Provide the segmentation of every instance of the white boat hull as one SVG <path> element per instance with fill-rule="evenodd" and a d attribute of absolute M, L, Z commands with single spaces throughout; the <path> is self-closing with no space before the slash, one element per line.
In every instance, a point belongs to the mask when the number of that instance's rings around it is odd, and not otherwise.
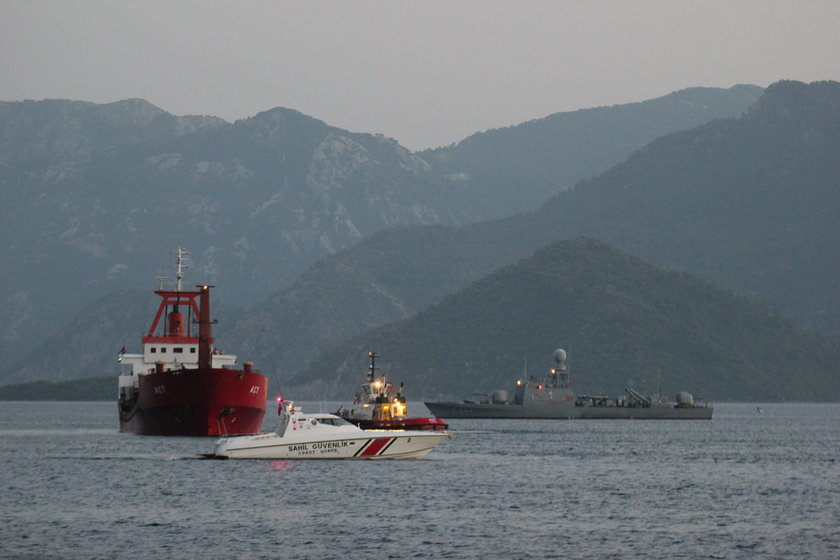
<path fill-rule="evenodd" d="M 451 435 L 445 431 L 363 430 L 336 415 L 322 413 L 314 414 L 305 414 L 288 401 L 280 401 L 280 419 L 277 431 L 247 436 L 222 438 L 216 444 L 212 456 L 216 458 L 243 459 L 416 459 L 423 458 L 442 441 Z"/>
<path fill-rule="evenodd" d="M 414 459 L 423 458 L 442 441 L 450 436 L 448 432 L 420 432 L 370 431 L 329 439 L 311 440 L 283 437 L 271 433 L 223 439 L 219 441 L 213 455 L 218 458 L 239 459 Z"/>

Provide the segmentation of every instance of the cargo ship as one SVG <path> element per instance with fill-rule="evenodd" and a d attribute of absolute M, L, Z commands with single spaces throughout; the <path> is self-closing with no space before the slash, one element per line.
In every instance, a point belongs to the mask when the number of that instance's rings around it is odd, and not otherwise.
<path fill-rule="evenodd" d="M 336 414 L 363 429 L 405 430 L 444 431 L 448 426 L 446 422 L 440 418 L 432 417 L 414 417 L 408 416 L 404 384 L 400 384 L 399 388 L 395 387 L 385 374 L 377 375 L 375 361 L 378 356 L 375 352 L 371 351 L 368 355 L 370 363 L 366 380 L 361 386 L 360 391 L 356 393 L 352 409 L 339 408 Z"/>
<path fill-rule="evenodd" d="M 245 362 L 241 369 L 237 368 L 235 355 L 225 354 L 214 347 L 210 309 L 210 285 L 196 286 L 197 290 L 184 290 L 182 280 L 187 252 L 179 248 L 176 254 L 176 284 L 173 289 L 165 289 L 163 281 L 155 293 L 162 299 L 149 329 L 142 338 L 143 352 L 134 354 L 126 353 L 124 347 L 118 354 L 120 372 L 118 386 L 118 406 L 120 431 L 143 435 L 210 436 L 242 435 L 259 433 L 265 412 L 268 382 L 267 378 L 255 370 L 251 362 Z"/>
<path fill-rule="evenodd" d="M 553 352 L 556 366 L 550 370 L 548 375 L 540 379 L 517 380 L 513 399 L 509 401 L 507 390 L 496 390 L 488 398 L 481 400 L 466 400 L 462 402 L 425 402 L 433 414 L 451 419 L 470 418 L 553 419 L 712 419 L 713 408 L 706 403 L 698 405 L 691 394 L 684 391 L 678 391 L 674 405 L 659 394 L 645 396 L 630 387 L 625 389 L 625 395 L 613 398 L 601 394 L 576 396 L 572 389 L 568 369 L 566 365 L 567 355 L 563 348 Z"/>

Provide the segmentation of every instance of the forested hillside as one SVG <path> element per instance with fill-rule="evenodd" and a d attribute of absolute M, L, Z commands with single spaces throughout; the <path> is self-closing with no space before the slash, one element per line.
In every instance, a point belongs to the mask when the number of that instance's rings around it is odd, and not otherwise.
<path fill-rule="evenodd" d="M 375 350 L 382 356 L 378 363 L 392 381 L 405 382 L 410 396 L 417 398 L 464 397 L 497 389 L 513 390 L 513 382 L 525 375 L 543 375 L 552 365 L 550 355 L 557 346 L 568 350 L 576 392 L 620 394 L 627 385 L 652 393 L 661 385 L 664 393 L 686 390 L 702 398 L 718 400 L 840 400 L 840 338 L 803 333 L 789 321 L 742 297 L 736 296 L 684 274 L 666 271 L 605 244 L 584 237 L 552 244 L 526 259 L 487 276 L 412 317 L 362 334 L 321 354 L 308 369 L 288 381 L 290 393 L 315 398 L 335 398 L 352 394 L 354 385 L 363 379 L 367 351 Z"/>

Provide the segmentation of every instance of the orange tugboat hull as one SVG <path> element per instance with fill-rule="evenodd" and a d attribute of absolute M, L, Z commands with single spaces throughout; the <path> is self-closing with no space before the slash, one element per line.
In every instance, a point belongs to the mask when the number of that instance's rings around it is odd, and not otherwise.
<path fill-rule="evenodd" d="M 392 430 L 410 430 L 433 431 L 443 431 L 448 428 L 448 424 L 440 418 L 432 417 L 417 417 L 413 418 L 403 418 L 387 420 L 363 420 L 348 418 L 348 420 L 365 430 L 375 429 Z"/>

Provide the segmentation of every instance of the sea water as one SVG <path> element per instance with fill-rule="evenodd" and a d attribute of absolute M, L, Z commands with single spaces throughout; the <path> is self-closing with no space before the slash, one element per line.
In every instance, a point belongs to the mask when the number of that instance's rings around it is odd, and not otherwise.
<path fill-rule="evenodd" d="M 107 559 L 278 558 L 282 559 L 475 558 L 645 558 L 840 558 L 840 404 L 718 404 L 712 421 L 576 420 L 451 420 L 452 437 L 421 461 L 220 461 L 200 458 L 212 450 L 214 438 L 154 437 L 118 433 L 116 403 L 1 403 L 0 413 L 0 558 L 100 558 Z M 334 410 L 337 406 L 302 403 L 305 411 Z M 421 403 L 408 403 L 416 415 L 428 413 Z M 275 418 L 270 405 L 264 428 L 271 429 Z"/>

